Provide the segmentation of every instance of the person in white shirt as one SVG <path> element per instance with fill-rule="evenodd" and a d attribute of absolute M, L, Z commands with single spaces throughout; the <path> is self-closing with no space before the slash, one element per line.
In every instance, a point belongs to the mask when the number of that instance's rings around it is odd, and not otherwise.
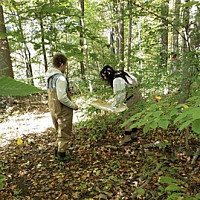
<path fill-rule="evenodd" d="M 126 72 L 121 70 L 119 71 L 114 70 L 111 66 L 107 65 L 101 70 L 100 74 L 103 79 L 108 82 L 113 89 L 114 97 L 113 108 L 117 107 L 125 103 L 129 109 L 128 108 L 129 112 L 126 112 L 126 114 L 125 119 L 128 120 L 131 116 L 137 112 L 137 109 L 135 105 L 139 102 L 142 101 L 142 97 L 137 87 L 138 83 L 136 77 Z M 123 139 L 121 141 L 121 145 L 127 144 L 127 143 L 131 142 L 133 137 L 134 137 L 134 133 L 138 130 L 136 128 L 132 129 L 129 128 L 131 124 L 130 122 L 125 128 L 125 135 Z"/>
<path fill-rule="evenodd" d="M 48 102 L 49 108 L 53 122 L 54 125 L 57 133 L 57 138 L 55 146 L 55 155 L 58 159 L 63 161 L 68 160 L 69 156 L 65 153 L 68 149 L 68 139 L 69 141 L 72 134 L 72 126 L 73 110 L 78 110 L 78 106 L 73 102 L 71 101 L 69 89 L 69 84 L 64 74 L 66 69 L 67 63 L 67 58 L 62 54 L 59 53 L 54 55 L 53 60 L 53 68 L 51 68 L 46 72 L 47 80 Z"/>

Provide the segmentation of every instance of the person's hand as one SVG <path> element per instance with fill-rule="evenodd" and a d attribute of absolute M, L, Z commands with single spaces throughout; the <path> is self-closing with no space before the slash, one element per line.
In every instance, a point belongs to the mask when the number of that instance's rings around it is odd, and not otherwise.
<path fill-rule="evenodd" d="M 76 105 L 75 104 L 74 110 L 78 110 L 78 106 Z"/>

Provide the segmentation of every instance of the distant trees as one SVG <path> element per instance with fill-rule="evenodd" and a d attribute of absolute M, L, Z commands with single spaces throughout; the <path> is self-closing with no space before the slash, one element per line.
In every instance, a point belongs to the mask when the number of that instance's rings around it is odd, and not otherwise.
<path fill-rule="evenodd" d="M 92 0 L 45 1 L 41 0 L 28 2 L 26 1 L 20 2 L 12 0 L 9 5 L 5 4 L 5 15 L 10 20 L 6 20 L 9 26 L 9 41 L 13 64 L 13 68 L 18 77 L 34 82 L 38 79 L 44 81 L 43 77 L 45 72 L 50 65 L 52 55 L 58 51 L 66 54 L 69 62 L 69 73 L 77 79 L 82 81 L 83 85 L 88 87 L 95 83 L 99 78 L 98 74 L 101 67 L 105 64 L 111 65 L 117 69 L 124 69 L 138 74 L 141 86 L 145 95 L 151 95 L 152 92 L 161 93 L 166 89 L 166 91 L 178 91 L 178 94 L 187 93 L 186 98 L 190 93 L 191 89 L 190 85 L 198 80 L 200 34 L 199 5 L 197 1 L 181 0 L 158 0 L 152 1 L 138 0 L 134 1 L 130 0 L 104 0 L 100 1 Z"/>

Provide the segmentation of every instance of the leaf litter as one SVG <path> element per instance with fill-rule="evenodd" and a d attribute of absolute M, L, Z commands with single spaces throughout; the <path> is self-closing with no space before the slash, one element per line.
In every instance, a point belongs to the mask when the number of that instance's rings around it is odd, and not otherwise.
<path fill-rule="evenodd" d="M 177 130 L 173 128 L 166 131 L 159 130 L 150 132 L 144 135 L 140 129 L 137 133 L 137 139 L 125 146 L 120 146 L 119 141 L 123 135 L 123 130 L 120 129 L 120 119 L 117 123 L 110 120 L 105 122 L 107 127 L 99 140 L 89 140 L 92 127 L 87 125 L 81 127 L 75 126 L 72 141 L 69 141 L 69 148 L 72 156 L 69 162 L 61 163 L 54 160 L 54 146 L 55 134 L 54 129 L 50 127 L 38 133 L 30 132 L 12 140 L 10 143 L 0 147 L 0 175 L 4 175 L 3 187 L 0 191 L 0 196 L 2 200 L 21 199 L 53 199 L 57 199 L 61 200 L 70 199 L 90 200 L 95 199 L 165 199 L 174 192 L 166 191 L 173 187 L 159 182 L 160 178 L 164 176 L 168 176 L 176 180 L 178 185 L 176 188 L 189 197 L 193 197 L 198 194 L 200 186 L 200 177 L 199 173 L 200 161 L 198 158 L 195 164 L 190 164 L 196 149 L 199 145 L 199 141 L 194 138 L 190 138 L 190 149 L 186 151 L 185 144 L 184 134 L 179 134 Z M 36 114 L 44 114 L 47 110 L 47 104 L 41 101 L 41 105 L 38 104 L 39 110 L 30 106 L 28 109 Z M 30 98 L 22 103 L 20 98 L 20 104 L 24 109 L 28 101 L 34 101 Z M 92 119 L 92 124 L 98 124 L 99 118 Z M 22 108 L 16 104 L 19 108 L 19 116 L 24 112 Z M 17 110 L 17 107 L 10 110 Z M 105 114 L 104 118 L 109 116 Z"/>

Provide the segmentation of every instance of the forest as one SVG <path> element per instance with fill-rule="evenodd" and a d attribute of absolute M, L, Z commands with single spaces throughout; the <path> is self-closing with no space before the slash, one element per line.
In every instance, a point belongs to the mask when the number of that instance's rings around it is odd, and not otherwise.
<path fill-rule="evenodd" d="M 200 0 L 41 0 L 0 0 L 0 200 L 27 200 L 54 199 L 65 200 L 69 199 L 88 200 L 104 199 L 109 200 L 200 200 L 200 194 L 200 45 Z M 54 145 L 57 135 L 50 114 L 48 106 L 47 79 L 46 74 L 53 65 L 52 60 L 55 53 L 61 53 L 67 57 L 66 70 L 66 77 L 72 90 L 72 101 L 78 105 L 78 111 L 74 110 L 72 135 L 69 141 L 70 160 L 63 162 L 56 160 L 54 154 Z M 138 89 L 142 96 L 142 100 L 137 106 L 137 112 L 125 119 L 126 111 L 120 112 L 100 109 L 91 103 L 95 101 L 113 102 L 115 96 L 112 89 L 102 78 L 100 74 L 102 68 L 107 65 L 112 66 L 114 70 L 122 70 L 136 77 L 138 82 Z M 124 127 L 130 124 L 129 128 L 137 130 L 132 141 L 124 145 L 120 145 L 120 141 L 124 136 Z"/>

